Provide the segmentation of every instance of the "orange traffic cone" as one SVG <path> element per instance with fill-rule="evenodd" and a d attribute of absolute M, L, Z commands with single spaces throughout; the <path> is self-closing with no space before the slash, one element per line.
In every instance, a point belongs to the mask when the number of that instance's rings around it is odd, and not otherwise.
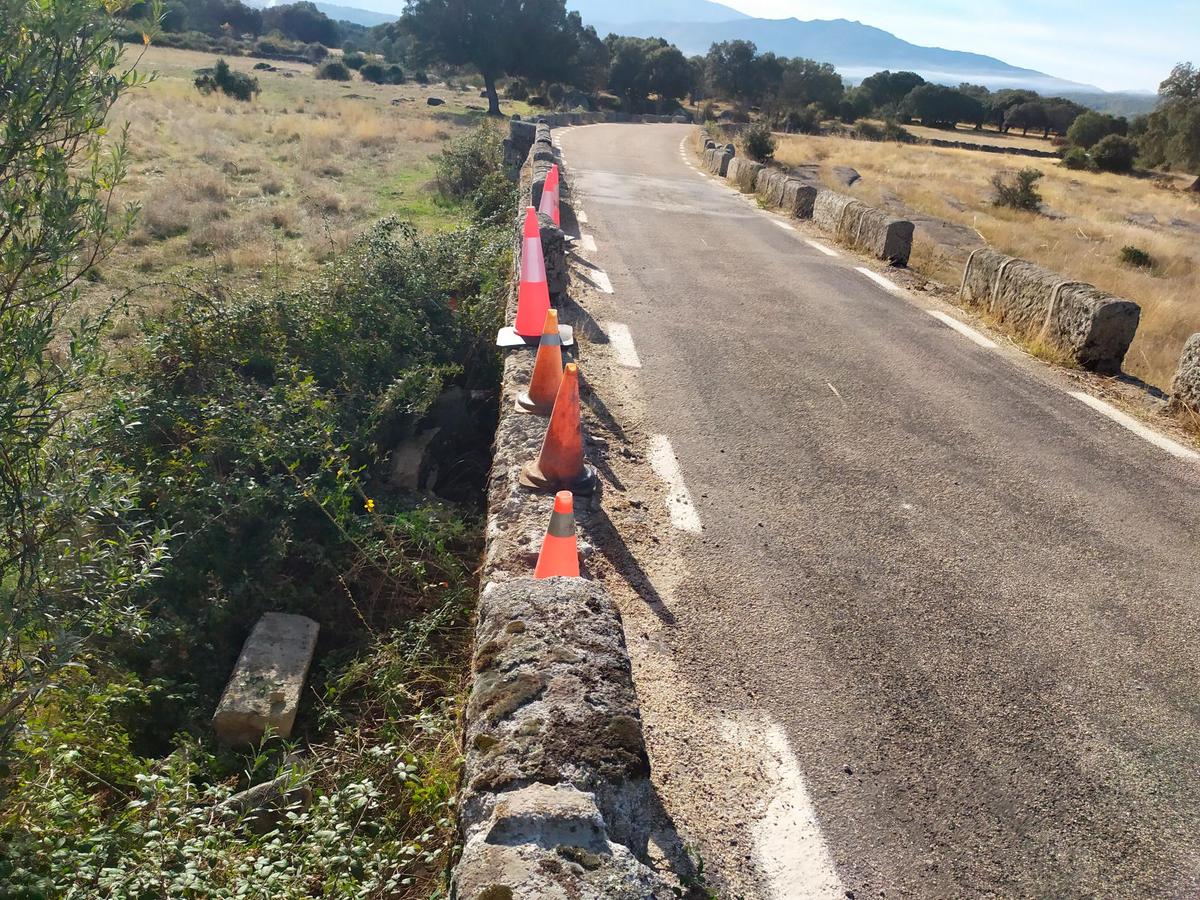
<path fill-rule="evenodd" d="M 556 493 L 553 511 L 537 562 L 534 577 L 540 579 L 558 576 L 571 577 L 578 577 L 580 573 L 573 508 L 573 494 L 565 490 Z"/>
<path fill-rule="evenodd" d="M 580 408 L 578 369 L 576 363 L 568 363 L 565 368 L 541 450 L 537 459 L 526 464 L 521 470 L 519 481 L 524 487 L 543 492 L 555 492 L 565 489 L 582 494 L 590 494 L 596 487 L 596 472 L 584 463 Z"/>
<path fill-rule="evenodd" d="M 557 228 L 561 223 L 560 214 L 560 176 L 558 164 L 553 164 L 545 181 L 538 212 L 551 218 Z"/>
<path fill-rule="evenodd" d="M 562 378 L 563 367 L 561 346 L 562 340 L 559 331 L 557 311 L 550 308 L 546 316 L 529 390 L 518 395 L 515 407 L 521 411 L 546 416 L 551 415 Z"/>
<path fill-rule="evenodd" d="M 524 223 L 518 294 L 518 306 L 513 332 L 522 339 L 536 338 L 540 337 L 546 314 L 550 307 L 550 303 L 545 264 L 541 245 L 540 230 L 536 212 L 533 207 L 527 207 Z"/>

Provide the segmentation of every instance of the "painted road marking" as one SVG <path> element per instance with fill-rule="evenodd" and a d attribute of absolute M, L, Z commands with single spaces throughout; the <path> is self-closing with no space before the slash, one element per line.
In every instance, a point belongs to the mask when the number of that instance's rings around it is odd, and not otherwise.
<path fill-rule="evenodd" d="M 576 213 L 576 219 L 579 224 L 588 224 L 588 218 L 586 213 L 582 210 L 578 210 Z"/>
<path fill-rule="evenodd" d="M 929 309 L 925 311 L 933 317 L 971 340 L 978 345 L 987 349 L 997 349 L 997 344 L 976 330 L 952 317 L 938 310 Z"/>
<path fill-rule="evenodd" d="M 773 223 L 779 227 L 785 230 L 790 231 L 795 231 L 794 227 L 790 224 L 786 222 L 781 221 L 777 219 L 772 219 Z"/>
<path fill-rule="evenodd" d="M 672 525 L 681 530 L 699 534 L 702 530 L 701 522 L 684 481 L 676 456 L 667 435 L 653 435 L 651 439 L 650 460 L 652 469 L 666 484 L 669 490 L 667 501 L 667 505 Z"/>
<path fill-rule="evenodd" d="M 838 252 L 816 241 L 805 239 L 805 243 L 824 254 L 831 257 L 837 257 L 841 255 Z"/>
<path fill-rule="evenodd" d="M 726 732 L 734 743 L 743 747 L 748 758 L 761 756 L 763 764 L 770 767 L 771 797 L 763 817 L 751 826 L 757 868 L 767 879 L 769 900 L 840 900 L 848 895 L 840 879 L 824 838 L 801 770 L 782 727 L 771 717 L 765 715 L 762 725 L 725 721 Z"/>
<path fill-rule="evenodd" d="M 580 243 L 584 251 L 589 252 L 597 252 L 597 246 L 592 234 L 581 234 Z"/>
<path fill-rule="evenodd" d="M 616 354 L 619 364 L 631 368 L 641 368 L 640 359 L 636 351 L 630 331 L 627 325 L 617 322 L 608 322 L 605 327 L 610 343 Z"/>
<path fill-rule="evenodd" d="M 1200 459 L 1200 454 L 1158 433 L 1104 401 L 1085 393 L 1071 391 L 1070 395 L 1105 416 L 1116 422 L 1140 437 L 1163 450 L 1181 459 L 1194 460 Z"/>
<path fill-rule="evenodd" d="M 604 271 L 596 269 L 591 271 L 584 277 L 591 281 L 597 289 L 606 294 L 613 294 L 614 292 L 610 279 Z"/>
<path fill-rule="evenodd" d="M 867 277 L 882 287 L 891 292 L 902 296 L 906 293 L 897 284 L 873 271 L 864 267 L 855 267 L 855 270 Z"/>

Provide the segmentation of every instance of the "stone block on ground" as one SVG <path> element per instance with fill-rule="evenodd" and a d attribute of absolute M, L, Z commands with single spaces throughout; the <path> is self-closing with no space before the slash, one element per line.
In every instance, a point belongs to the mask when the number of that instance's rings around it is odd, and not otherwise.
<path fill-rule="evenodd" d="M 981 249 L 972 253 L 964 273 L 961 298 L 966 303 L 982 309 L 1007 328 L 1025 339 L 1042 342 L 1065 353 L 1082 367 L 1105 374 L 1118 374 L 1140 319 L 1140 307 L 1131 301 L 1111 296 L 1089 284 L 1075 281 L 1030 262 L 1010 257 L 990 249 Z"/>
<path fill-rule="evenodd" d="M 895 218 L 856 199 L 834 191 L 820 190 L 815 196 L 812 215 L 814 223 L 847 246 L 864 251 L 879 259 L 898 265 L 906 265 L 910 256 L 914 227 L 911 221 Z"/>
<path fill-rule="evenodd" d="M 1200 415 L 1200 332 L 1191 336 L 1184 348 L 1173 384 L 1171 399 L 1172 406 L 1177 409 L 1185 409 Z"/>
<path fill-rule="evenodd" d="M 307 673 L 315 651 L 319 627 L 315 621 L 303 616 L 280 613 L 266 613 L 258 621 L 245 643 L 213 718 L 213 723 L 219 742 L 230 746 L 258 743 L 268 729 L 284 738 L 289 737 L 296 717 Z"/>
<path fill-rule="evenodd" d="M 755 193 L 759 175 L 766 167 L 762 164 L 744 158 L 736 157 L 729 163 L 726 178 L 732 182 L 744 193 Z"/>

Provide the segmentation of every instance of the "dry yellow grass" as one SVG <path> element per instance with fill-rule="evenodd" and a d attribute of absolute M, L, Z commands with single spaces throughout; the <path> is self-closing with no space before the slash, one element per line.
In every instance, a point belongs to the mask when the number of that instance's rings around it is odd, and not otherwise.
<path fill-rule="evenodd" d="M 971 126 L 960 126 L 955 130 L 928 128 L 918 124 L 904 125 L 905 130 L 920 138 L 928 140 L 947 140 L 1003 147 L 1014 147 L 1051 152 L 1056 150 L 1051 139 L 1043 138 L 1037 131 L 1023 136 L 1019 130 L 1002 133 L 990 127 L 976 130 Z"/>
<path fill-rule="evenodd" d="M 1127 370 L 1155 386 L 1169 389 L 1183 345 L 1190 334 L 1200 331 L 1200 202 L 1178 188 L 1185 182 L 1176 178 L 1164 187 L 1149 179 L 1066 170 L 1051 160 L 1028 159 L 952 149 L 865 142 L 833 137 L 781 136 L 776 158 L 783 164 L 820 163 L 822 179 L 833 188 L 846 191 L 830 174 L 832 164 L 854 166 L 864 179 L 847 191 L 877 206 L 888 191 L 912 209 L 975 229 L 991 246 L 1140 303 L 1142 322 L 1125 363 Z M 1046 175 L 1039 183 L 1047 215 L 992 207 L 990 179 L 997 170 L 1034 166 Z M 952 285 L 959 281 L 965 254 L 931 244 L 918 232 L 911 266 Z M 1120 261 L 1120 250 L 1128 244 L 1148 251 L 1156 262 L 1151 270 L 1131 268 Z M 1153 215 L 1159 225 L 1142 226 L 1127 220 L 1130 215 Z"/>

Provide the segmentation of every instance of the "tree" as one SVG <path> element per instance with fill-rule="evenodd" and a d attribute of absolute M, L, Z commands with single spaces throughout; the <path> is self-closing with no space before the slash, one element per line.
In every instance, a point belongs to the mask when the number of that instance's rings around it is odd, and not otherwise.
<path fill-rule="evenodd" d="M 986 118 L 988 123 L 993 125 L 999 130 L 1006 133 L 1009 129 L 1006 117 L 1009 110 L 1023 103 L 1040 100 L 1039 95 L 1034 91 L 1022 89 L 1003 89 L 993 93 L 987 102 Z"/>
<path fill-rule="evenodd" d="M 1137 145 L 1132 139 L 1116 134 L 1109 134 L 1097 142 L 1091 149 L 1090 156 L 1092 161 L 1099 170 L 1116 173 L 1128 173 L 1132 171 L 1137 154 Z"/>
<path fill-rule="evenodd" d="M 773 94 L 772 103 L 781 109 L 798 110 L 815 103 L 831 114 L 838 112 L 844 91 L 842 79 L 831 64 L 800 58 L 785 60 L 778 83 L 778 87 Z"/>
<path fill-rule="evenodd" d="M 884 70 L 868 77 L 860 84 L 859 89 L 869 97 L 874 111 L 894 111 L 911 91 L 925 83 L 925 79 L 916 73 L 907 71 L 895 72 Z"/>
<path fill-rule="evenodd" d="M 119 476 L 100 463 L 81 409 L 86 389 L 101 365 L 100 338 L 103 321 L 78 308 L 80 285 L 128 231 L 137 210 L 116 206 L 113 197 L 127 170 L 125 136 L 104 137 L 103 122 L 115 102 L 129 88 L 146 81 L 124 65 L 116 39 L 118 26 L 101 0 L 0 0 L 0 173 L 0 455 L 0 766 L 26 711 L 65 669 L 82 665 L 101 640 L 141 628 L 137 594 L 154 575 L 162 552 L 162 537 L 121 522 L 124 513 L 138 504 L 139 483 L 133 470 Z"/>
<path fill-rule="evenodd" d="M 340 45 L 341 35 L 337 24 L 317 8 L 313 3 L 302 0 L 302 2 L 267 8 L 262 15 L 264 28 L 269 31 L 277 30 L 290 39 L 306 43 L 318 43 L 328 47 L 336 47 Z"/>
<path fill-rule="evenodd" d="M 483 78 L 489 102 L 489 115 L 501 115 L 496 83 L 502 77 L 523 77 L 538 81 L 570 81 L 584 29 L 578 13 L 567 13 L 563 0 L 409 0 L 401 22 L 429 52 L 446 64 L 457 66 L 474 66 Z"/>
<path fill-rule="evenodd" d="M 1143 161 L 1151 165 L 1169 165 L 1194 173 L 1200 172 L 1200 69 L 1189 63 L 1179 63 L 1159 87 L 1159 107 L 1143 119 L 1138 121 L 1136 131 Z"/>
<path fill-rule="evenodd" d="M 926 83 L 915 88 L 903 99 L 900 109 L 906 114 L 920 119 L 922 123 L 928 127 L 954 128 L 959 121 L 980 121 L 984 115 L 984 107 L 979 101 L 956 90 L 941 85 Z"/>
<path fill-rule="evenodd" d="M 1035 129 L 1044 128 L 1047 120 L 1045 107 L 1040 100 L 1031 100 L 1013 106 L 1006 111 L 1004 121 L 1005 131 L 1015 127 L 1021 129 L 1024 136 L 1031 128 Z"/>
<path fill-rule="evenodd" d="M 1067 135 L 1071 126 L 1078 117 L 1087 111 L 1086 108 L 1075 102 L 1062 98 L 1050 98 L 1045 103 L 1045 112 L 1046 116 L 1044 137 L 1048 137 L 1051 131 L 1063 137 Z"/>
<path fill-rule="evenodd" d="M 747 101 L 757 96 L 759 88 L 759 69 L 757 65 L 757 47 L 753 42 L 744 40 L 734 40 L 712 44 L 706 56 L 707 81 L 715 92 L 736 101 Z"/>
<path fill-rule="evenodd" d="M 628 110 L 636 112 L 646 108 L 651 95 L 658 95 L 661 106 L 673 108 L 678 105 L 677 101 L 688 94 L 692 87 L 693 69 L 678 49 L 661 38 L 641 38 L 610 35 L 606 41 L 610 56 L 608 89 L 622 98 Z"/>
<path fill-rule="evenodd" d="M 1127 133 L 1128 125 L 1125 119 L 1087 110 L 1076 117 L 1067 131 L 1067 137 L 1072 145 L 1088 150 L 1108 135 L 1123 135 Z"/>

